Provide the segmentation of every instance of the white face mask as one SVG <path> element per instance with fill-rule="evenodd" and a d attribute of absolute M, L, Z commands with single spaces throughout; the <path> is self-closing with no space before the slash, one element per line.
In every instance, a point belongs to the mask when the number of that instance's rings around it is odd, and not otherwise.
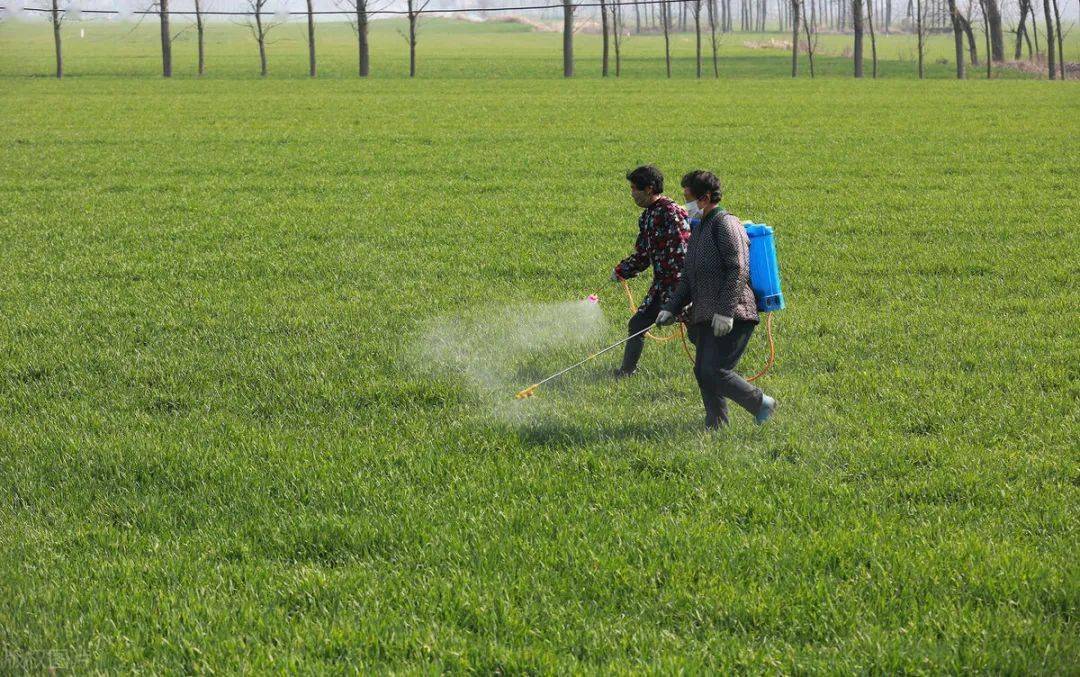
<path fill-rule="evenodd" d="M 690 217 L 699 217 L 702 213 L 702 209 L 698 205 L 697 201 L 693 201 L 687 203 L 684 207 Z"/>

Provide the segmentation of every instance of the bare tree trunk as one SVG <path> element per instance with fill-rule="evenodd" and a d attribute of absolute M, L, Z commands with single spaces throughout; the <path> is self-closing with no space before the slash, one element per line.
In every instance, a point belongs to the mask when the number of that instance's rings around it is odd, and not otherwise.
<path fill-rule="evenodd" d="M 564 77 L 568 78 L 573 77 L 574 73 L 573 52 L 573 18 L 574 6 L 570 0 L 563 0 L 563 18 L 564 22 L 563 31 L 563 49 Z"/>
<path fill-rule="evenodd" d="M 815 75 L 814 60 L 814 45 L 811 36 L 811 30 L 809 22 L 804 21 L 803 24 L 807 40 L 808 52 L 808 58 L 810 74 L 811 79 L 814 79 Z"/>
<path fill-rule="evenodd" d="M 985 6 L 984 14 L 987 21 L 990 38 L 991 50 L 989 53 L 991 56 L 990 61 L 1000 62 L 1004 61 L 1004 37 L 1001 13 L 996 0 L 982 0 Z"/>
<path fill-rule="evenodd" d="M 621 41 L 622 37 L 621 32 L 622 28 L 621 5 L 617 3 L 611 7 L 612 32 L 614 44 L 615 60 L 615 77 L 620 77 L 621 73 Z"/>
<path fill-rule="evenodd" d="M 369 77 L 370 67 L 368 32 L 368 16 L 366 4 L 366 0 L 356 0 L 356 12 L 358 41 L 359 77 Z"/>
<path fill-rule="evenodd" d="M 609 46 L 608 23 L 608 17 L 606 0 L 600 0 L 600 7 L 602 30 L 602 77 L 608 77 L 609 71 Z"/>
<path fill-rule="evenodd" d="M 885 25 L 884 30 L 885 34 L 889 34 L 891 30 L 892 10 L 892 0 L 886 0 L 885 5 Z"/>
<path fill-rule="evenodd" d="M 1047 58 L 1049 79 L 1052 80 L 1056 79 L 1055 58 L 1054 19 L 1051 13 L 1050 0 L 1043 0 L 1043 5 L 1046 27 Z"/>
<path fill-rule="evenodd" d="M 866 0 L 867 4 L 867 17 L 869 26 L 872 56 L 872 77 L 876 79 L 878 72 L 878 62 L 876 46 L 876 35 L 874 25 L 874 12 L 872 0 Z"/>
<path fill-rule="evenodd" d="M 863 55 L 864 51 L 863 38 L 862 5 L 862 0 L 852 0 L 852 21 L 854 33 L 854 77 L 858 78 L 862 78 L 864 73 Z"/>
<path fill-rule="evenodd" d="M 407 0 L 407 6 L 408 10 L 407 15 L 409 27 L 408 39 L 409 51 L 409 78 L 415 77 L 416 71 L 416 25 L 417 15 L 414 9 L 414 0 Z"/>
<path fill-rule="evenodd" d="M 701 25 L 700 18 L 702 0 L 694 0 L 694 4 L 691 8 L 693 15 L 696 37 L 696 76 L 700 79 L 702 75 Z"/>
<path fill-rule="evenodd" d="M 194 0 L 194 7 L 196 16 L 198 51 L 198 75 L 202 76 L 205 72 L 204 43 L 204 34 L 205 26 L 202 14 L 201 5 L 201 0 Z"/>
<path fill-rule="evenodd" d="M 53 30 L 55 52 L 56 70 L 56 77 L 60 80 L 63 76 L 63 64 L 61 34 L 61 24 L 62 20 L 58 8 L 58 0 L 52 0 L 51 5 L 51 18 Z"/>
<path fill-rule="evenodd" d="M 716 18 L 717 10 L 717 0 L 707 0 L 708 4 L 708 8 L 711 40 L 713 69 L 715 78 L 719 79 L 718 62 L 718 48 Z"/>
<path fill-rule="evenodd" d="M 924 39 L 924 20 L 922 8 L 922 0 L 916 0 L 916 10 L 917 14 L 916 21 L 918 36 L 917 46 L 918 48 L 918 75 L 919 79 L 923 79 L 925 74 L 924 71 L 924 54 L 925 50 Z"/>
<path fill-rule="evenodd" d="M 980 62 L 978 56 L 977 49 L 977 45 L 971 25 L 968 19 L 958 12 L 958 17 L 962 28 L 967 38 L 970 56 L 970 62 L 972 66 L 979 66 Z"/>
<path fill-rule="evenodd" d="M 1016 39 L 1014 55 L 1014 60 L 1019 61 L 1022 57 L 1023 45 L 1023 41 L 1026 36 L 1026 21 L 1029 8 L 1029 0 L 1019 0 L 1019 5 L 1020 15 L 1018 25 L 1016 31 Z M 949 1 L 954 3 L 954 0 Z"/>
<path fill-rule="evenodd" d="M 670 11 L 669 9 L 668 0 L 664 0 L 661 5 L 661 20 L 663 28 L 665 51 L 666 73 L 669 79 L 671 76 L 671 59 L 670 54 L 669 25 Z"/>
<path fill-rule="evenodd" d="M 168 0 L 158 0 L 159 4 L 159 17 L 161 41 L 163 72 L 163 77 L 170 78 L 172 73 L 171 50 L 171 35 L 169 23 L 169 15 Z"/>
<path fill-rule="evenodd" d="M 641 32 L 642 27 L 641 20 L 640 5 L 638 1 L 635 0 L 634 4 L 635 16 L 635 32 L 639 35 Z"/>
<path fill-rule="evenodd" d="M 986 0 L 979 0 L 984 26 L 985 47 L 987 55 L 992 55 L 992 43 L 991 39 Z M 992 75 L 992 70 L 993 58 L 988 56 L 986 63 L 987 79 L 991 79 Z"/>
<path fill-rule="evenodd" d="M 800 11 L 799 0 L 791 0 L 791 10 L 792 42 L 791 69 L 792 78 L 798 77 L 798 51 L 799 45 Z"/>
<path fill-rule="evenodd" d="M 316 77 L 317 72 L 316 63 L 315 34 L 313 7 L 313 0 L 306 0 L 307 10 L 309 65 L 309 74 L 312 78 Z"/>
<path fill-rule="evenodd" d="M 1038 61 L 1041 57 L 1041 50 L 1038 38 L 1038 27 L 1037 16 L 1035 10 L 1035 4 L 1034 0 L 1031 0 L 1029 6 L 1031 17 L 1031 31 L 1035 46 L 1035 60 Z"/>
<path fill-rule="evenodd" d="M 965 69 L 963 35 L 959 12 L 956 5 L 956 0 L 949 0 L 949 9 L 953 30 L 957 79 L 964 79 L 966 75 Z"/>
<path fill-rule="evenodd" d="M 1063 48 L 1063 33 L 1059 11 L 1058 0 L 1052 0 L 1056 22 L 1058 51 L 1058 64 L 1060 78 L 1063 82 L 1066 78 L 1065 65 L 1065 60 Z"/>
<path fill-rule="evenodd" d="M 261 68 L 260 73 L 261 77 L 267 76 L 268 72 L 265 45 L 265 36 L 262 23 L 262 3 L 256 1 L 255 15 Z"/>

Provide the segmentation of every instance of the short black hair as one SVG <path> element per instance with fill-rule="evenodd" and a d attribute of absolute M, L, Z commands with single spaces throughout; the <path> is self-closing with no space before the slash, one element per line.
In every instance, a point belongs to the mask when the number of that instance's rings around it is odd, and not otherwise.
<path fill-rule="evenodd" d="M 662 173 L 655 165 L 644 165 L 638 167 L 627 173 L 626 178 L 629 181 L 639 190 L 644 190 L 648 187 L 652 187 L 654 194 L 658 195 L 662 193 L 664 188 L 664 178 Z"/>
<path fill-rule="evenodd" d="M 689 188 L 696 177 L 701 174 L 705 173 L 704 170 L 692 170 L 684 175 L 681 180 L 680 186 L 684 188 Z"/>
<path fill-rule="evenodd" d="M 689 190 L 690 194 L 697 199 L 707 197 L 710 203 L 716 204 L 721 201 L 723 192 L 721 183 L 718 177 L 711 172 L 702 170 L 696 170 L 687 174 L 683 177 L 681 185 Z"/>

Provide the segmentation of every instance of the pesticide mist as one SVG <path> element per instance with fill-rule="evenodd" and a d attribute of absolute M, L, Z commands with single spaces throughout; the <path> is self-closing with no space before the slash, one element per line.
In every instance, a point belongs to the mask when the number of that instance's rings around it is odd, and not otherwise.
<path fill-rule="evenodd" d="M 532 417 L 547 410 L 545 402 L 558 392 L 573 387 L 573 379 L 581 376 L 572 372 L 560 379 L 545 385 L 534 399 L 517 401 L 513 398 L 516 392 L 585 357 L 600 346 L 604 326 L 602 309 L 595 300 L 586 300 L 553 304 L 534 304 L 496 308 L 472 317 L 441 318 L 423 338 L 417 349 L 425 368 L 438 374 L 460 379 L 468 389 L 482 400 L 495 417 L 514 420 Z"/>

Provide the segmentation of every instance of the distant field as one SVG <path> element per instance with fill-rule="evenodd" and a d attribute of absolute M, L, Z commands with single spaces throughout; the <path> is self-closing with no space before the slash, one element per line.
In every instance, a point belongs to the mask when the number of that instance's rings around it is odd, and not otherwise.
<path fill-rule="evenodd" d="M 562 78 L 561 33 L 535 32 L 520 24 L 500 23 L 477 24 L 433 18 L 422 24 L 418 49 L 419 78 Z M 160 75 L 160 40 L 155 17 L 147 17 L 141 26 L 119 24 L 102 19 L 64 24 L 66 72 L 71 76 Z M 784 50 L 753 47 L 790 39 L 786 34 L 722 34 L 719 69 L 721 78 L 790 78 L 790 53 Z M 0 75 L 48 75 L 54 71 L 52 33 L 48 24 L 0 23 Z M 245 26 L 220 21 L 207 26 L 207 78 L 259 77 L 258 47 Z M 319 23 L 317 33 L 320 77 L 348 78 L 356 76 L 356 38 L 348 23 Z M 400 33 L 407 27 L 403 21 L 381 20 L 371 24 L 372 78 L 380 79 L 408 76 L 408 48 Z M 271 79 L 307 77 L 306 23 L 295 21 L 273 29 L 268 50 Z M 655 34 L 627 37 L 623 51 L 623 77 L 638 78 L 664 77 L 663 38 Z M 916 78 L 916 37 L 906 34 L 879 35 L 880 78 Z M 822 34 L 815 63 L 817 77 L 851 77 L 851 35 Z M 926 68 L 928 78 L 951 78 L 955 75 L 951 37 L 937 34 L 928 37 Z M 578 78 L 600 77 L 600 36 L 580 33 L 575 39 Z M 695 77 L 694 34 L 681 33 L 672 37 L 673 78 Z M 175 77 L 188 77 L 196 74 L 196 34 L 192 27 L 174 40 Z M 1080 61 L 1080 31 L 1071 31 L 1066 42 L 1066 55 L 1069 61 Z M 999 67 L 994 76 L 1004 78 L 1029 78 L 1037 76 Z M 706 75 L 711 75 L 711 53 L 705 42 Z M 985 78 L 985 69 L 972 68 L 970 78 Z M 866 74 L 870 76 L 870 44 L 866 40 Z M 808 78 L 808 64 L 804 54 L 801 66 Z M 189 24 L 177 19 L 178 28 Z M 80 28 L 87 37 L 78 38 Z"/>
<path fill-rule="evenodd" d="M 320 27 L 323 80 L 306 81 L 300 29 L 289 25 L 271 48 L 271 79 L 258 80 L 255 48 L 237 27 L 213 27 L 207 80 L 194 80 L 190 36 L 177 43 L 177 79 L 160 80 L 152 26 L 126 37 L 105 24 L 68 39 L 70 80 L 24 76 L 49 72 L 49 36 L 38 28 L 0 26 L 0 647 L 0 672 L 182 672 L 471 671 L 487 673 L 688 672 L 1075 674 L 1080 661 L 1079 330 L 1080 92 L 1075 83 L 947 81 L 949 65 L 932 66 L 933 83 L 911 79 L 912 63 L 891 62 L 879 83 L 841 78 L 850 61 L 822 59 L 830 79 L 782 81 L 784 56 L 726 46 L 721 82 L 666 81 L 652 40 L 628 41 L 627 79 L 599 82 L 593 42 L 582 40 L 579 80 L 560 79 L 557 37 L 432 23 L 421 38 L 421 82 L 402 79 L 404 44 L 388 25 L 375 31 L 374 80 L 352 79 L 348 28 Z M 699 397 L 679 347 L 648 345 L 639 377 L 613 383 L 604 358 L 518 404 L 514 390 L 624 334 L 625 300 L 606 278 L 636 235 L 623 172 L 645 160 L 660 164 L 675 188 L 683 170 L 708 166 L 723 176 L 731 212 L 776 227 L 788 308 L 776 316 L 780 357 L 762 385 L 783 403 L 777 421 L 758 429 L 741 411 L 720 435 L 702 433 Z M 595 334 L 573 342 L 528 342 L 570 323 L 557 304 L 599 292 L 604 315 Z M 750 372 L 764 361 L 764 339 L 756 336 L 742 367 Z M 679 77 L 690 73 L 686 37 L 679 37 Z M 452 358 L 487 378 L 468 380 Z"/>

